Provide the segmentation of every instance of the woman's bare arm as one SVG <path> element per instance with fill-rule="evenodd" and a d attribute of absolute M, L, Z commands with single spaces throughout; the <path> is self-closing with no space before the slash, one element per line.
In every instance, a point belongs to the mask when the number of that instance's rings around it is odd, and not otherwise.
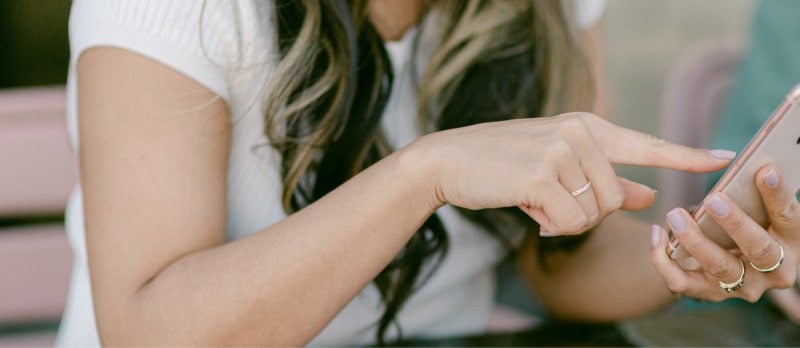
<path fill-rule="evenodd" d="M 660 309 L 674 301 L 674 297 L 654 268 L 649 257 L 650 233 L 651 225 L 624 212 L 617 212 L 608 217 L 594 229 L 591 235 L 575 250 L 550 252 L 545 257 L 546 269 L 540 264 L 536 248 L 530 240 L 522 250 L 519 262 L 520 268 L 550 313 L 556 317 L 565 320 L 597 322 L 608 322 L 636 316 Z"/>
<path fill-rule="evenodd" d="M 97 48 L 84 52 L 79 65 L 79 87 L 81 179 L 84 191 L 88 250 L 98 326 L 104 344 L 212 345 L 219 344 L 259 345 L 266 344 L 301 345 L 316 335 L 394 256 L 415 230 L 440 205 L 420 170 L 403 161 L 401 154 L 391 156 L 323 199 L 283 221 L 249 237 L 225 245 L 226 179 L 231 128 L 227 108 L 223 101 L 191 79 L 152 60 L 121 49 Z"/>
<path fill-rule="evenodd" d="M 316 202 L 276 224 L 237 241 L 225 243 L 226 178 L 231 129 L 227 107 L 219 98 L 185 75 L 145 57 L 117 48 L 92 48 L 83 54 L 78 64 L 79 86 L 81 182 L 83 186 L 89 261 L 99 331 L 104 344 L 215 345 L 302 345 L 312 338 L 385 267 L 429 215 L 445 203 L 472 209 L 518 206 L 554 234 L 578 234 L 594 225 L 605 215 L 653 193 L 639 185 L 621 185 L 610 167 L 612 163 L 669 167 L 682 170 L 709 171 L 725 166 L 729 162 L 709 151 L 682 147 L 611 124 L 591 114 L 575 113 L 540 119 L 522 119 L 481 124 L 429 134 L 378 162 Z M 575 198 L 569 193 L 590 178 L 592 191 Z"/>

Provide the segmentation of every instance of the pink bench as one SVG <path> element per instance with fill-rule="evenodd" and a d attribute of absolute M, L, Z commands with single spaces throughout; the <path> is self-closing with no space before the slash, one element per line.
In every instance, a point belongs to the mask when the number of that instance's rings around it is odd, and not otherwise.
<path fill-rule="evenodd" d="M 69 195 L 77 180 L 77 161 L 68 144 L 65 122 L 65 93 L 63 86 L 0 90 L 0 329 L 11 327 L 12 334 L 0 336 L 0 346 L 53 345 L 54 330 L 36 330 L 26 331 L 26 327 L 50 327 L 59 320 L 64 307 L 70 275 L 71 255 L 61 219 Z"/>

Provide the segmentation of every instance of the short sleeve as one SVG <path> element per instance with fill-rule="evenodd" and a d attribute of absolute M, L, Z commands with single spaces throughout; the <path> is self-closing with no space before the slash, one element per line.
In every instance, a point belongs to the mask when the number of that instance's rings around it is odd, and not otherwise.
<path fill-rule="evenodd" d="M 226 71 L 236 53 L 236 19 L 230 2 L 223 0 L 200 1 L 194 0 L 75 0 L 72 5 L 69 31 L 72 63 L 76 63 L 82 53 L 90 47 L 106 46 L 123 48 L 151 58 L 188 76 L 226 100 L 231 97 L 226 78 Z"/>
<path fill-rule="evenodd" d="M 587 29 L 598 23 L 604 14 L 607 4 L 607 0 L 572 0 L 573 4 L 573 12 L 575 24 L 579 29 Z"/>

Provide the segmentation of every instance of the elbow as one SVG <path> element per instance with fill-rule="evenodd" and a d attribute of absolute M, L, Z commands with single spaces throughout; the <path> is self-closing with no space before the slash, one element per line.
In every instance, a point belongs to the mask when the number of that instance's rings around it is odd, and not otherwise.
<path fill-rule="evenodd" d="M 122 307 L 114 307 L 107 305 L 102 305 L 95 303 L 95 317 L 98 337 L 102 346 L 132 346 L 144 344 L 145 335 L 139 334 L 146 331 L 138 320 L 126 310 Z M 152 335 L 152 332 L 148 334 Z"/>
<path fill-rule="evenodd" d="M 201 318 L 184 313 L 177 316 L 168 314 L 159 309 L 153 310 L 152 306 L 141 304 L 111 306 L 96 304 L 96 323 L 101 346 L 185 346 L 189 347 L 202 346 L 304 346 L 311 338 L 302 338 L 298 335 L 291 335 L 291 330 L 281 330 L 278 325 L 271 325 L 268 320 L 225 320 L 233 317 L 211 316 Z"/>
<path fill-rule="evenodd" d="M 617 296 L 607 296 L 603 293 L 596 296 L 565 296 L 561 295 L 547 296 L 542 296 L 542 301 L 549 315 L 553 318 L 560 321 L 605 324 L 638 317 L 654 313 L 663 309 L 664 305 L 640 301 L 634 298 L 627 299 Z"/>
<path fill-rule="evenodd" d="M 138 304 L 133 300 L 102 304 L 95 300 L 95 314 L 98 336 L 102 346 L 190 346 L 222 345 L 221 340 L 215 336 L 215 330 L 199 327 L 192 328 L 184 323 L 171 319 L 164 312 L 148 310 L 147 306 Z"/>

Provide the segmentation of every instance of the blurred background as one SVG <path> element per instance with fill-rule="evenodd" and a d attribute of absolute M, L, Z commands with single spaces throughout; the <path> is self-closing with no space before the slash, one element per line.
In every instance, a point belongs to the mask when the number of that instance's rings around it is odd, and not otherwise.
<path fill-rule="evenodd" d="M 609 0 L 604 23 L 604 44 L 613 119 L 619 124 L 648 133 L 661 134 L 661 117 L 664 109 L 665 85 L 680 62 L 698 50 L 720 43 L 745 41 L 754 7 L 755 0 Z M 64 297 L 69 265 L 67 242 L 60 230 L 61 211 L 51 209 L 22 212 L 4 208 L 12 204 L 0 199 L 0 346 L 51 345 Z M 67 25 L 70 0 L 22 0 L 16 1 L 0 1 L 0 11 L 5 17 L 0 23 L 0 94 L 11 95 L 18 89 L 61 87 L 65 83 L 68 57 Z M 2 146 L 27 146 L 28 140 L 18 138 L 8 127 L 30 127 L 20 122 L 19 114 L 10 115 L 7 107 L 1 104 L 7 99 L 0 100 L 0 196 L 9 196 L 7 192 L 39 189 L 43 181 L 52 180 L 34 173 L 25 173 L 23 178 L 3 179 L 20 168 L 74 179 L 74 167 L 50 158 L 55 154 L 68 152 L 65 136 L 58 137 L 56 143 L 40 149 L 51 153 L 32 156 L 23 150 Z M 653 169 L 619 167 L 620 174 L 658 188 L 658 173 Z M 21 238 L 36 235 L 43 229 L 56 236 L 37 249 L 37 238 Z M 55 125 L 60 127 L 60 110 L 48 110 Z M 60 191 L 52 200 L 63 205 L 67 195 Z M 656 218 L 657 209 L 652 209 L 638 214 Z M 30 287 L 20 289 L 10 282 Z M 15 151 L 17 157 L 2 155 Z M 45 163 L 28 165 L 37 159 Z M 58 255 L 48 262 L 47 255 Z M 66 161 L 74 160 L 65 154 Z M 7 162 L 22 159 L 26 162 Z"/>
<path fill-rule="evenodd" d="M 69 52 L 67 29 L 70 0 L 13 0 L 0 2 L 0 12 L 3 16 L 0 26 L 0 347 L 52 346 L 61 313 L 64 307 L 71 264 L 71 255 L 63 228 L 63 208 L 76 179 L 76 161 L 68 146 L 65 130 L 63 86 L 66 80 Z"/>
<path fill-rule="evenodd" d="M 706 0 L 702 1 L 684 0 L 609 0 L 604 23 L 604 46 L 612 115 L 615 122 L 626 127 L 652 134 L 662 135 L 660 118 L 664 109 L 665 87 L 672 73 L 686 60 L 692 58 L 699 51 L 728 42 L 745 43 L 756 0 Z M 657 188 L 657 171 L 653 168 L 618 167 L 619 174 Z M 651 209 L 639 214 L 652 218 L 658 210 Z"/>
<path fill-rule="evenodd" d="M 4 17 L 0 24 L 0 88 L 27 86 L 60 84 L 66 81 L 66 68 L 69 56 L 69 48 L 67 38 L 67 25 L 70 0 L 25 0 L 23 1 L 0 1 L 0 12 Z"/>

